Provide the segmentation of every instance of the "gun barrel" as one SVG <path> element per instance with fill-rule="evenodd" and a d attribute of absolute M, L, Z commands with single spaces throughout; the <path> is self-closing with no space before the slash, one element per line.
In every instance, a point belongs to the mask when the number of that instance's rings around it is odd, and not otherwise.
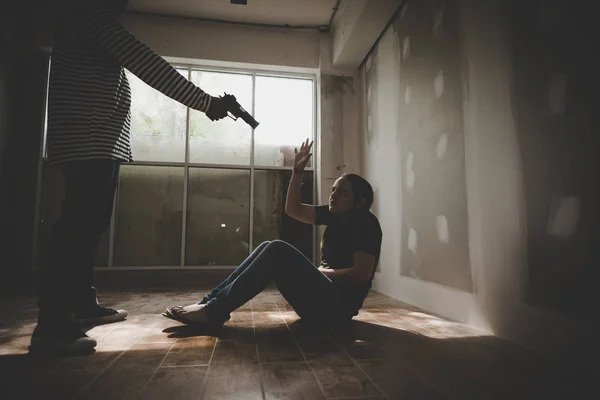
<path fill-rule="evenodd" d="M 241 118 L 249 125 L 254 129 L 256 129 L 259 124 L 248 112 L 244 112 L 243 114 L 242 112 Z"/>
<path fill-rule="evenodd" d="M 235 119 L 240 117 L 248 124 L 254 129 L 260 124 L 239 104 L 234 96 L 226 93 L 223 97 L 227 102 L 229 110 L 236 118 Z"/>

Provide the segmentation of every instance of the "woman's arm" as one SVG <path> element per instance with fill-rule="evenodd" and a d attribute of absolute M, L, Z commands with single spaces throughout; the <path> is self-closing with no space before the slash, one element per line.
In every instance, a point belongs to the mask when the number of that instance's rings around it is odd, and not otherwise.
<path fill-rule="evenodd" d="M 294 171 L 288 189 L 285 207 L 286 214 L 299 221 L 310 224 L 314 224 L 315 220 L 315 208 L 314 206 L 301 203 L 301 187 L 302 175 Z"/>
<path fill-rule="evenodd" d="M 301 222 L 311 224 L 315 224 L 315 208 L 314 206 L 301 203 L 301 193 L 302 173 L 312 154 L 310 150 L 312 146 L 312 141 L 309 145 L 308 139 L 301 146 L 300 152 L 295 149 L 294 171 L 293 172 L 288 189 L 285 207 L 286 214 L 295 219 Z"/>
<path fill-rule="evenodd" d="M 319 267 L 319 270 L 325 275 L 333 280 L 342 280 L 358 284 L 362 284 L 366 283 L 370 280 L 375 264 L 375 256 L 358 250 L 354 255 L 354 263 L 352 267 L 343 269 L 332 269 L 323 267 Z"/>

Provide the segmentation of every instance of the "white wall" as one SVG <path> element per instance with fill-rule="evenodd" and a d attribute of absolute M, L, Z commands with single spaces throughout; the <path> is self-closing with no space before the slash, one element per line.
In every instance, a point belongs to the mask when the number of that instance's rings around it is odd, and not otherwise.
<path fill-rule="evenodd" d="M 209 60 L 310 68 L 319 68 L 319 33 L 313 30 L 291 30 L 251 27 L 213 23 L 204 23 L 172 18 L 136 15 L 125 15 L 122 19 L 124 25 L 141 40 L 146 43 L 163 56 L 192 58 Z"/>
<path fill-rule="evenodd" d="M 120 19 L 124 26 L 138 38 L 162 56 L 192 59 L 291 67 L 310 68 L 315 69 L 319 67 L 320 33 L 315 30 L 297 30 L 253 27 L 216 23 L 209 23 L 174 17 L 162 17 L 139 14 L 124 14 Z M 53 20 L 44 16 L 35 16 L 36 40 L 38 46 L 51 47 L 53 34 Z"/>
<path fill-rule="evenodd" d="M 398 100 L 398 77 L 402 72 L 398 64 L 399 48 L 391 31 L 385 34 L 378 47 L 379 84 L 373 94 L 379 106 L 371 124 L 377 124 L 378 134 L 369 144 L 366 133 L 366 121 L 362 121 L 362 172 L 378 192 L 375 207 L 384 231 L 380 270 L 373 281 L 375 290 L 453 319 L 474 325 L 489 332 L 538 351 L 567 358 L 578 358 L 592 347 L 592 329 L 579 322 L 525 304 L 524 288 L 527 269 L 527 249 L 523 175 L 513 113 L 511 65 L 506 7 L 500 0 L 485 2 L 474 0 L 462 0 L 460 14 L 463 83 L 465 152 L 466 156 L 467 202 L 469 222 L 469 249 L 474 288 L 473 294 L 400 275 L 400 250 L 398 244 L 404 239 L 400 228 L 402 223 L 400 190 L 404 177 L 399 166 L 400 148 L 394 129 L 400 124 L 393 109 Z M 364 109 L 365 95 L 361 102 Z"/>
<path fill-rule="evenodd" d="M 401 244 L 408 239 L 402 236 L 402 187 L 404 180 L 400 151 L 401 144 L 399 132 L 403 123 L 398 114 L 400 100 L 404 103 L 404 97 L 400 87 L 400 48 L 397 37 L 392 29 L 388 29 L 379 42 L 376 61 L 372 56 L 367 60 L 365 68 L 378 68 L 376 87 L 371 87 L 371 94 L 367 93 L 363 97 L 363 107 L 366 107 L 366 97 L 370 95 L 373 107 L 370 123 L 364 117 L 361 126 L 365 133 L 362 137 L 363 159 L 362 172 L 372 185 L 376 194 L 373 211 L 377 214 L 384 233 L 379 268 L 372 285 L 375 290 L 453 319 L 482 326 L 468 310 L 473 307 L 472 297 L 469 293 L 400 274 Z M 369 123 L 374 133 L 370 142 L 367 138 L 366 130 Z M 361 74 L 361 86 L 364 87 L 364 74 Z"/>
<path fill-rule="evenodd" d="M 341 2 L 333 24 L 333 59 L 335 64 L 354 67 L 358 67 L 376 40 L 384 29 L 390 18 L 401 4 L 403 0 L 346 0 Z"/>
<path fill-rule="evenodd" d="M 343 172 L 351 172 L 358 173 L 360 169 L 360 152 L 359 148 L 360 136 L 360 87 L 358 79 L 359 71 L 354 68 L 335 67 L 332 63 L 332 40 L 331 35 L 323 35 L 321 39 L 318 105 L 320 110 L 318 123 L 319 135 L 318 148 L 320 173 L 318 177 L 318 198 L 322 204 L 327 204 L 333 183 Z"/>

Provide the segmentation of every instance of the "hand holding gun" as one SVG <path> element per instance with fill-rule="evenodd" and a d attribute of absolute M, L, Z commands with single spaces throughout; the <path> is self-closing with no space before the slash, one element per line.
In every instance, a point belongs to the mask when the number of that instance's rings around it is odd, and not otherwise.
<path fill-rule="evenodd" d="M 226 94 L 223 96 L 217 97 L 213 97 L 210 108 L 205 115 L 213 121 L 221 118 L 225 114 L 234 120 L 241 118 L 254 129 L 260 124 L 236 101 L 235 95 Z"/>

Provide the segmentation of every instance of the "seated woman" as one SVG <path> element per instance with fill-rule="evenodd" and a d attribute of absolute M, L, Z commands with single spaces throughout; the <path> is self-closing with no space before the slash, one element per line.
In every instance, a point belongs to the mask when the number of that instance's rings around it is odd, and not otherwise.
<path fill-rule="evenodd" d="M 354 174 L 344 174 L 334 182 L 328 206 L 316 206 L 301 204 L 300 198 L 302 173 L 311 156 L 312 143 L 307 140 L 301 147 L 299 152 L 295 149 L 294 171 L 289 185 L 285 207 L 286 213 L 297 220 L 306 223 L 327 226 L 321 242 L 322 262 L 318 268 L 297 249 L 284 241 L 277 240 L 261 243 L 231 275 L 201 300 L 198 304 L 170 307 L 163 315 L 189 325 L 199 327 L 221 327 L 230 317 L 230 313 L 257 295 L 273 282 L 294 310 L 302 319 L 319 323 L 348 321 L 358 313 L 368 293 L 380 253 L 382 233 L 378 219 L 369 211 L 373 201 L 373 191 L 371 185 L 363 178 Z"/>

